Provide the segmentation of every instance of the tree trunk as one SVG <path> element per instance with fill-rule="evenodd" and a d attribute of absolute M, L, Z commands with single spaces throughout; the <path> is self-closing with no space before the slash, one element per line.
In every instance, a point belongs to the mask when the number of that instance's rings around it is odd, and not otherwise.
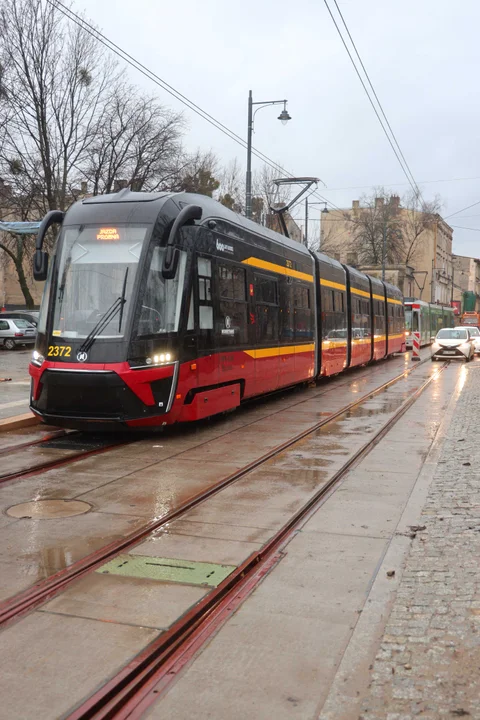
<path fill-rule="evenodd" d="M 17 260 L 14 260 L 15 266 L 17 273 L 20 287 L 24 296 L 25 301 L 27 309 L 34 309 L 34 300 L 30 292 L 26 278 L 22 262 L 18 262 Z"/>

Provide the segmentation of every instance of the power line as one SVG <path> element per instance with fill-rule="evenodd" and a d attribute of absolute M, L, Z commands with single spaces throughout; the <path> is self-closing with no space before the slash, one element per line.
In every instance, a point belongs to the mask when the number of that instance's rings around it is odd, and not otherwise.
<path fill-rule="evenodd" d="M 327 188 L 323 191 L 328 192 L 363 189 L 370 188 L 377 186 L 384 187 L 395 187 L 409 184 L 410 183 L 399 182 L 394 183 L 372 183 L 367 185 L 332 188 Z M 463 178 L 438 179 L 430 180 L 420 180 L 418 184 L 420 185 L 424 184 L 445 183 L 464 181 L 475 181 L 480 180 L 480 177 L 467 177 Z"/>
<path fill-rule="evenodd" d="M 413 191 L 417 194 L 421 196 L 419 189 L 410 171 L 407 163 L 404 164 L 399 154 L 403 155 L 399 146 L 399 153 L 393 143 L 366 86 L 364 81 L 339 27 L 329 6 L 327 0 L 323 0 L 325 4 L 333 22 L 358 77 L 388 141 Z M 352 43 L 363 67 L 364 67 L 357 50 L 352 39 Z M 369 83 L 373 87 L 366 71 L 364 70 Z M 345 28 L 347 26 L 340 12 Z M 379 103 L 382 112 L 385 116 L 383 109 Z M 352 37 L 346 28 L 350 38 Z M 396 137 L 392 133 L 396 143 Z M 334 0 L 335 4 L 338 8 L 336 1 Z M 387 120 L 388 125 L 390 126 Z"/>
<path fill-rule="evenodd" d="M 466 230 L 480 232 L 480 229 L 478 228 L 472 228 L 468 227 L 451 225 L 451 227 L 459 229 L 464 229 Z"/>
<path fill-rule="evenodd" d="M 461 213 L 462 212 L 480 204 L 480 201 L 478 201 L 458 211 L 447 216 L 443 219 L 446 219 L 453 216 Z"/>
<path fill-rule="evenodd" d="M 108 49 L 156 84 L 228 137 L 246 150 L 247 144 L 244 139 L 215 118 L 173 87 L 115 43 L 108 38 L 100 31 L 72 10 L 67 7 L 59 0 L 46 0 L 52 7 L 59 10 L 64 16 L 90 35 Z M 274 169 L 287 175 L 293 175 L 284 168 L 260 151 L 252 147 L 252 154 Z M 318 192 L 317 197 L 331 206 L 338 209 L 336 205 L 322 196 Z"/>
<path fill-rule="evenodd" d="M 409 166 L 401 149 L 394 132 L 387 117 L 373 85 L 350 32 L 345 20 L 336 0 L 334 0 L 335 5 L 352 44 L 359 61 L 379 107 L 389 129 L 393 139 L 416 189 L 419 193 L 419 190 Z"/>

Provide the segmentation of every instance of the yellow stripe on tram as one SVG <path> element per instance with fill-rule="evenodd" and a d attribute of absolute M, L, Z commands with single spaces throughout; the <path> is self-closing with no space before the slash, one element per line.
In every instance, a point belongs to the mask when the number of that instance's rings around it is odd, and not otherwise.
<path fill-rule="evenodd" d="M 365 297 L 370 299 L 370 293 L 356 288 L 350 287 L 352 293 Z"/>
<path fill-rule="evenodd" d="M 295 345 L 278 347 L 253 349 L 242 351 L 246 354 L 255 359 L 259 359 L 269 357 L 273 357 L 281 355 L 296 354 L 307 352 L 312 352 L 315 350 L 315 346 L 312 342 L 311 344 Z"/>
<path fill-rule="evenodd" d="M 250 257 L 242 261 L 242 263 L 256 268 L 278 273 L 280 274 L 309 282 L 313 282 L 313 275 L 299 271 L 273 263 L 253 257 Z"/>
<path fill-rule="evenodd" d="M 387 298 L 387 302 L 394 304 L 403 305 L 403 302 L 396 299 L 391 298 Z"/>
<path fill-rule="evenodd" d="M 375 294 L 374 294 L 372 295 L 373 299 L 379 300 L 384 302 L 386 297 L 382 296 Z"/>
<path fill-rule="evenodd" d="M 321 278 L 320 279 L 320 284 L 323 286 L 345 291 L 346 290 L 346 286 L 339 283 L 338 283 Z"/>

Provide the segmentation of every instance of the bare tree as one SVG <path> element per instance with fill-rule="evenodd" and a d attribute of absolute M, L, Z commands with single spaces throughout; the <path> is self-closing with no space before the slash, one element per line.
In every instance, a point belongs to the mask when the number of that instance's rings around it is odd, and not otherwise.
<path fill-rule="evenodd" d="M 420 247 L 423 232 L 431 227 L 435 220 L 441 205 L 438 196 L 433 202 L 425 202 L 418 193 L 407 194 L 401 200 L 399 196 L 386 193 L 383 188 L 377 188 L 371 196 L 365 196 L 361 199 L 358 207 L 343 213 L 344 224 L 350 231 L 352 238 L 349 244 L 349 250 L 353 252 L 361 265 L 382 265 L 384 244 L 385 242 L 387 264 L 411 263 Z"/>
<path fill-rule="evenodd" d="M 104 106 L 103 116 L 97 132 L 86 152 L 87 158 L 83 175 L 94 195 L 112 192 L 116 181 L 121 180 L 137 191 L 144 190 L 154 191 L 169 185 L 178 173 L 178 165 L 181 153 L 180 139 L 184 126 L 182 114 L 173 113 L 162 106 L 153 98 L 139 94 L 135 88 L 124 83 L 117 83 L 114 87 Z"/>
<path fill-rule="evenodd" d="M 97 41 L 78 26 L 67 23 L 53 6 L 40 0 L 3 0 L 0 9 L 0 45 L 1 85 L 0 126 L 3 130 L 0 145 L 0 171 L 13 186 L 24 189 L 29 188 L 40 215 L 47 209 L 66 209 L 70 202 L 69 189 L 81 173 L 80 169 L 86 158 L 86 154 L 96 136 L 103 113 L 106 94 L 115 78 L 115 64 Z"/>
<path fill-rule="evenodd" d="M 174 179 L 170 182 L 170 190 L 177 192 L 186 192 L 197 193 L 212 197 L 213 193 L 220 187 L 220 182 L 216 177 L 219 172 L 219 168 L 218 159 L 212 151 L 203 152 L 199 150 L 191 155 L 186 154 L 179 160 L 179 168 Z"/>
<path fill-rule="evenodd" d="M 245 210 L 245 182 L 244 171 L 236 158 L 228 164 L 219 174 L 220 185 L 219 190 L 219 201 L 227 207 L 238 213 L 243 213 Z"/>
<path fill-rule="evenodd" d="M 438 216 L 442 207 L 440 196 L 435 196 L 434 200 L 426 202 L 418 193 L 412 191 L 402 199 L 403 210 L 402 215 L 403 255 L 405 264 L 411 263 L 415 258 L 420 249 L 422 241 L 422 235 L 424 231 L 432 228 L 438 220 Z"/>

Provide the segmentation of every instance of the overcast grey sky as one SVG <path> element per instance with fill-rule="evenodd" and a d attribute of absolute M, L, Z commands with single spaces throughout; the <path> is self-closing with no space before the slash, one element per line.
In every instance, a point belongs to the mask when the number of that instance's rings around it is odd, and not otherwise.
<path fill-rule="evenodd" d="M 276 119 L 279 108 L 267 108 L 257 115 L 254 143 L 265 154 L 298 175 L 312 175 L 322 178 L 328 187 L 320 192 L 338 206 L 345 207 L 373 186 L 385 185 L 401 194 L 408 190 L 407 182 L 375 116 L 322 0 L 245 0 L 238 2 L 215 0 L 134 0 L 74 0 L 73 10 L 83 11 L 107 36 L 241 136 L 246 137 L 247 90 L 252 89 L 255 101 L 288 98 L 292 120 L 284 127 Z M 438 193 L 442 196 L 444 217 L 480 199 L 480 175 L 478 142 L 480 123 L 480 99 L 478 91 L 480 0 L 401 0 L 343 0 L 340 7 L 405 156 L 426 200 Z M 212 149 L 225 164 L 236 156 L 245 167 L 245 151 L 190 111 L 185 111 L 189 126 L 186 144 L 192 148 Z M 479 232 L 454 229 L 454 252 L 480 257 L 480 204 L 450 219 L 452 224 L 478 228 Z M 181 110 L 181 104 L 131 68 L 129 74 L 133 82 L 157 94 L 162 103 Z"/>

